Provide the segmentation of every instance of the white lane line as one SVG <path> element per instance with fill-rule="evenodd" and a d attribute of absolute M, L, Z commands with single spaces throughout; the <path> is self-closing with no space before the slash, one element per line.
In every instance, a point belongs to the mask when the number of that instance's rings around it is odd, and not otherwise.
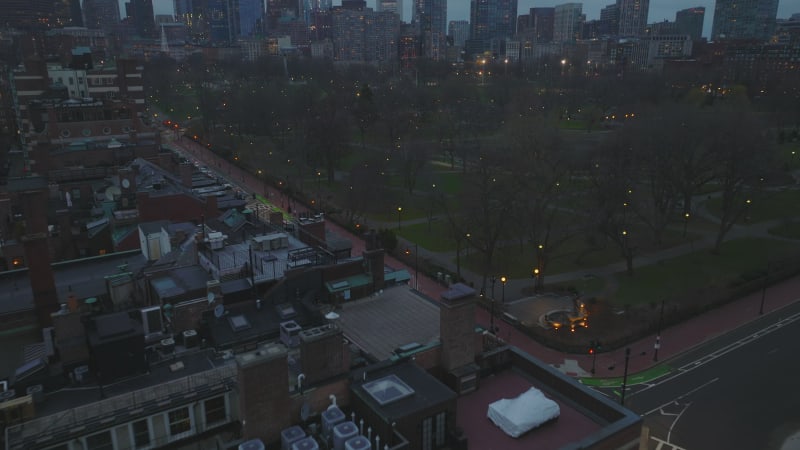
<path fill-rule="evenodd" d="M 675 426 L 681 417 L 689 407 L 692 403 L 687 403 L 683 409 L 677 416 L 670 426 L 668 431 L 667 438 L 667 442 L 669 442 L 671 438 L 671 434 Z"/>
<path fill-rule="evenodd" d="M 717 377 L 708 381 L 697 387 L 679 396 L 674 399 L 667 402 L 645 413 L 644 415 L 648 416 L 655 412 L 660 410 L 665 407 L 671 404 L 678 404 L 678 401 L 690 395 L 711 384 L 719 380 L 719 377 Z"/>
<path fill-rule="evenodd" d="M 662 448 L 665 444 L 671 448 L 673 450 L 687 450 L 683 448 L 664 440 L 651 436 L 651 439 L 655 440 L 658 444 L 655 450 L 661 450 Z"/>

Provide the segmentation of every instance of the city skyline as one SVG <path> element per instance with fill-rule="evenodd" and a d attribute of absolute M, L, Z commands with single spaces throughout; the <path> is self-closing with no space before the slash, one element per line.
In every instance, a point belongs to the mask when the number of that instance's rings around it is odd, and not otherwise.
<path fill-rule="evenodd" d="M 703 37 L 710 37 L 714 14 L 715 0 L 650 0 L 648 23 L 660 22 L 665 20 L 674 21 L 676 12 L 683 9 L 702 6 L 706 8 L 703 30 Z M 447 0 L 447 21 L 456 20 L 469 20 L 470 14 L 470 2 L 466 0 Z M 615 2 L 615 0 L 583 0 L 582 4 L 587 20 L 599 19 L 601 9 L 606 6 Z M 518 14 L 525 14 L 533 7 L 550 7 L 570 2 L 566 0 L 518 0 Z M 800 0 L 779 0 L 777 18 L 788 18 L 794 13 L 800 13 Z M 173 0 L 153 0 L 155 14 L 173 14 Z M 402 20 L 410 22 L 412 1 L 406 1 L 403 6 L 404 10 Z M 125 16 L 124 4 L 128 0 L 119 0 L 121 16 Z M 367 0 L 367 7 L 376 8 L 376 0 Z M 342 0 L 334 1 L 334 5 L 340 5 Z"/>

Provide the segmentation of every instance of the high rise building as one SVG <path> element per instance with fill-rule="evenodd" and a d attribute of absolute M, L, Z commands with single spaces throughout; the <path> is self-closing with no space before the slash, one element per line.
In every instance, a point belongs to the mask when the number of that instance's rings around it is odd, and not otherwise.
<path fill-rule="evenodd" d="M 156 33 L 154 18 L 153 4 L 152 0 L 131 0 L 126 3 L 126 13 L 129 19 L 133 21 L 137 34 L 141 37 L 155 37 Z"/>
<path fill-rule="evenodd" d="M 554 11 L 553 42 L 574 42 L 581 31 L 581 23 L 583 19 L 581 3 L 568 3 L 555 6 Z"/>
<path fill-rule="evenodd" d="M 300 18 L 300 2 L 297 0 L 266 0 L 266 22 L 267 30 L 271 32 L 278 29 L 281 20 L 288 20 Z"/>
<path fill-rule="evenodd" d="M 679 33 L 691 36 L 693 41 L 697 41 L 701 39 L 703 28 L 705 9 L 704 7 L 696 7 L 677 11 L 675 22 Z"/>
<path fill-rule="evenodd" d="M 449 22 L 448 29 L 448 35 L 453 41 L 453 45 L 457 47 L 464 47 L 465 42 L 469 36 L 469 22 L 466 20 L 454 20 Z"/>
<path fill-rule="evenodd" d="M 238 27 L 240 36 L 250 36 L 258 32 L 262 26 L 264 13 L 263 6 L 263 0 L 238 0 L 238 15 L 239 25 Z"/>
<path fill-rule="evenodd" d="M 714 17 L 711 36 L 713 40 L 752 39 L 763 41 L 769 39 L 774 32 L 779 0 L 716 0 Z"/>
<path fill-rule="evenodd" d="M 412 14 L 412 23 L 418 27 L 422 48 L 422 56 L 434 60 L 444 60 L 446 56 L 446 52 L 447 0 L 414 0 Z"/>
<path fill-rule="evenodd" d="M 619 29 L 619 9 L 617 4 L 611 4 L 601 9 L 600 14 L 600 21 L 605 23 L 612 32 L 611 34 L 616 35 Z"/>
<path fill-rule="evenodd" d="M 0 24 L 4 27 L 24 29 L 39 29 L 52 27 L 52 23 L 54 10 L 54 5 L 52 0 L 2 0 L 0 3 Z"/>
<path fill-rule="evenodd" d="M 649 10 L 649 0 L 617 0 L 617 6 L 619 13 L 619 36 L 628 37 L 634 37 L 643 35 L 646 27 Z"/>
<path fill-rule="evenodd" d="M 120 21 L 120 13 L 118 0 L 83 0 L 83 5 L 85 24 L 86 28 L 99 29 L 108 29 L 117 25 Z"/>
<path fill-rule="evenodd" d="M 470 46 L 472 54 L 477 51 L 491 51 L 495 53 L 504 53 L 505 41 L 510 39 L 516 34 L 517 16 L 517 0 L 472 0 L 470 15 L 471 19 Z"/>
<path fill-rule="evenodd" d="M 376 12 L 392 12 L 397 14 L 402 22 L 403 16 L 403 4 L 402 0 L 376 0 Z"/>
<path fill-rule="evenodd" d="M 386 11 L 382 12 L 375 12 L 370 8 L 349 8 L 343 3 L 342 7 L 335 7 L 332 12 L 333 20 L 333 39 L 336 59 L 343 61 L 383 62 L 392 62 L 397 60 L 398 39 L 400 27 L 399 16 L 395 13 Z"/>

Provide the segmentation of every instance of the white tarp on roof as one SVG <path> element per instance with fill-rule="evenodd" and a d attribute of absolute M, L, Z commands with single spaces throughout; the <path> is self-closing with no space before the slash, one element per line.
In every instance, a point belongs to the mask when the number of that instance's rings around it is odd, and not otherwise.
<path fill-rule="evenodd" d="M 489 404 L 487 416 L 508 435 L 516 438 L 548 421 L 558 418 L 560 414 L 560 409 L 557 403 L 545 397 L 541 391 L 531 386 L 529 390 L 512 399 L 502 399 Z"/>

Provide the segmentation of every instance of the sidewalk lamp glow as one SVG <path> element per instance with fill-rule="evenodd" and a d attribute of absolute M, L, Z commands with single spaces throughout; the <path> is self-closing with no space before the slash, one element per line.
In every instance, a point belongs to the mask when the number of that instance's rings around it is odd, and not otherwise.
<path fill-rule="evenodd" d="M 397 207 L 398 219 L 398 230 L 401 229 L 401 221 L 402 207 L 400 206 Z"/>
<path fill-rule="evenodd" d="M 501 276 L 500 280 L 502 284 L 502 303 L 505 304 L 505 286 L 508 280 L 506 276 Z"/>

